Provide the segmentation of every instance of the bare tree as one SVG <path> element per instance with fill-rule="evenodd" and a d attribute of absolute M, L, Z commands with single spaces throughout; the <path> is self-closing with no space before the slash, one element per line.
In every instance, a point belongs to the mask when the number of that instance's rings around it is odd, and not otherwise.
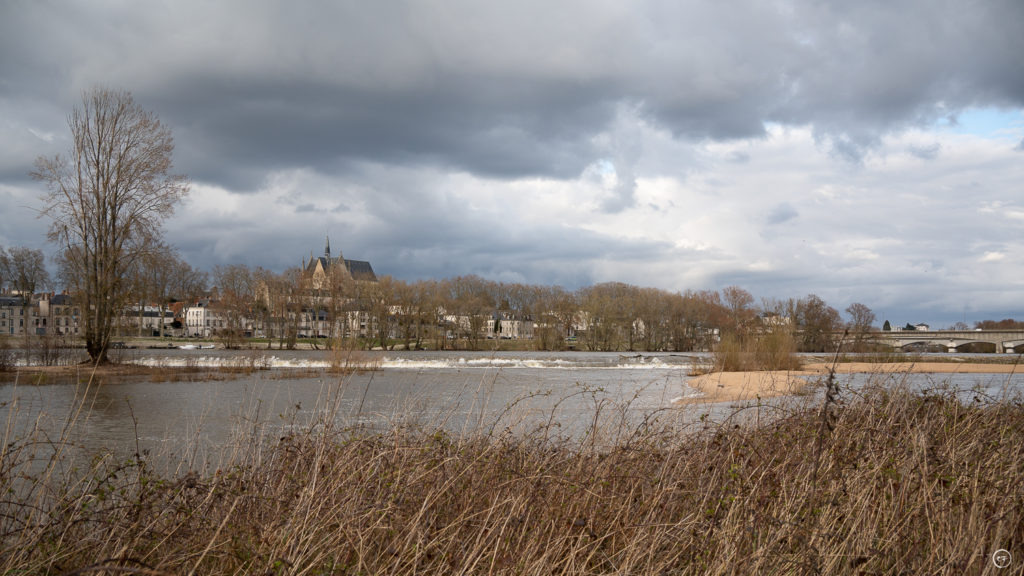
<path fill-rule="evenodd" d="M 252 270 L 247 266 L 239 264 L 235 265 L 217 265 L 213 273 L 219 294 L 219 307 L 226 324 L 218 333 L 227 348 L 239 347 L 247 336 L 252 318 L 252 312 L 257 302 L 256 293 L 256 286 Z"/>
<path fill-rule="evenodd" d="M 45 267 L 45 257 L 42 251 L 23 247 L 13 247 L 7 253 L 0 248 L 0 280 L 5 280 L 10 289 L 16 292 L 21 302 L 23 316 L 27 314 L 27 309 L 31 304 L 33 296 L 37 290 L 49 285 L 49 275 Z M 30 334 L 30 326 L 24 325 L 25 334 Z"/>
<path fill-rule="evenodd" d="M 396 281 L 389 276 L 382 276 L 378 282 L 367 285 L 364 294 L 373 329 L 368 340 L 371 347 L 374 340 L 378 341 L 381 348 L 390 349 L 388 342 L 396 320 L 395 316 L 392 312 L 392 308 L 395 302 L 395 296 L 398 286 Z"/>
<path fill-rule="evenodd" d="M 749 327 L 749 323 L 756 315 L 756 311 L 753 305 L 755 301 L 753 295 L 744 289 L 737 286 L 729 286 L 722 289 L 722 299 L 728 315 L 725 328 L 728 333 L 739 334 Z"/>
<path fill-rule="evenodd" d="M 840 329 L 842 325 L 839 313 L 816 295 L 810 294 L 805 298 L 792 303 L 790 317 L 795 319 L 796 327 L 799 331 L 798 344 L 800 352 L 819 352 L 834 351 L 836 344 L 836 331 Z"/>
<path fill-rule="evenodd" d="M 267 349 L 271 348 L 275 338 L 279 348 L 295 349 L 299 326 L 302 316 L 303 299 L 301 298 L 303 271 L 297 267 L 292 267 L 279 274 L 259 267 L 252 275 L 256 292 L 255 311 L 267 340 Z"/>
<path fill-rule="evenodd" d="M 6 252 L 0 251 L 0 276 L 11 289 L 19 293 L 25 306 L 29 303 L 33 294 L 39 289 L 47 286 L 50 280 L 45 265 L 45 256 L 41 250 L 35 250 L 25 247 L 14 247 Z"/>
<path fill-rule="evenodd" d="M 209 281 L 207 273 L 194 268 L 182 259 L 178 259 L 174 264 L 175 269 L 172 278 L 171 293 L 175 299 L 191 304 L 197 301 L 202 295 L 206 293 Z"/>
<path fill-rule="evenodd" d="M 845 311 L 850 317 L 850 321 L 847 326 L 854 339 L 853 347 L 854 351 L 863 351 L 865 336 L 873 330 L 873 324 L 876 319 L 874 312 L 868 307 L 861 303 L 852 303 Z"/>
<path fill-rule="evenodd" d="M 142 335 L 143 327 L 142 319 L 146 305 L 155 304 L 159 320 L 157 326 L 159 336 L 163 335 L 165 315 L 171 303 L 176 300 L 189 300 L 192 290 L 189 283 L 197 280 L 197 274 L 175 249 L 162 242 L 156 242 L 142 253 L 136 260 L 132 281 L 133 301 L 138 304 L 139 324 L 139 334 Z M 205 280 L 200 280 L 200 284 L 204 284 Z"/>
<path fill-rule="evenodd" d="M 84 93 L 81 107 L 74 110 L 68 120 L 73 142 L 68 157 L 38 158 L 31 176 L 47 185 L 42 214 L 52 219 L 48 238 L 58 244 L 74 292 L 83 311 L 86 348 L 92 360 L 98 363 L 105 362 L 115 318 L 125 301 L 128 287 L 123 279 L 146 246 L 161 236 L 161 222 L 172 213 L 176 205 L 189 191 L 186 177 L 171 175 L 173 144 L 171 133 L 154 115 L 138 106 L 129 93 L 97 88 Z"/>

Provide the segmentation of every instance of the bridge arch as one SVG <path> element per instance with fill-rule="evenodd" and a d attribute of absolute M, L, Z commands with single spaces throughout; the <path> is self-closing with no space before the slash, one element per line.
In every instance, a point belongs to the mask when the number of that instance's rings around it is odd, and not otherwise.
<path fill-rule="evenodd" d="M 949 347 L 941 343 L 931 339 L 921 339 L 915 340 L 907 339 L 896 343 L 898 349 L 908 352 L 944 352 L 949 350 Z"/>
<path fill-rule="evenodd" d="M 1010 353 L 1024 353 L 1024 340 L 1012 340 L 1014 341 L 1003 342 L 1002 345 L 1005 352 Z"/>
<path fill-rule="evenodd" d="M 1000 351 L 1001 346 L 997 342 L 983 341 L 963 341 L 959 342 L 951 342 L 949 349 L 950 352 L 972 353 L 995 353 Z"/>

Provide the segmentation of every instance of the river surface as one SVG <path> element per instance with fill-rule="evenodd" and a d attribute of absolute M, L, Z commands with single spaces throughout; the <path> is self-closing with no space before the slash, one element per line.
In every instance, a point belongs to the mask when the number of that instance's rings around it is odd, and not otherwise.
<path fill-rule="evenodd" d="M 130 350 L 122 360 L 171 369 L 178 366 L 257 366 L 258 370 L 227 380 L 117 382 L 96 386 L 60 384 L 0 385 L 0 411 L 5 417 L 7 440 L 32 436 L 48 446 L 66 445 L 68 454 L 110 453 L 120 457 L 140 451 L 195 469 L 218 465 L 234 451 L 279 436 L 290 429 L 325 425 L 382 429 L 394 426 L 441 428 L 454 435 L 478 433 L 542 434 L 549 437 L 616 442 L 652 423 L 692 429 L 736 417 L 761 418 L 761 410 L 744 409 L 734 404 L 675 406 L 672 401 L 700 395 L 686 384 L 692 367 L 709 359 L 699 354 L 627 354 L 609 353 L 363 352 L 343 356 L 317 351 Z M 964 391 L 963 396 L 997 397 L 1007 390 L 1024 390 L 1024 375 L 975 374 L 897 375 L 918 388 L 953 386 Z M 842 386 L 863 386 L 865 375 L 840 376 Z M 343 372 L 327 370 L 340 363 L 373 368 Z M 786 400 L 770 400 L 765 409 Z"/>

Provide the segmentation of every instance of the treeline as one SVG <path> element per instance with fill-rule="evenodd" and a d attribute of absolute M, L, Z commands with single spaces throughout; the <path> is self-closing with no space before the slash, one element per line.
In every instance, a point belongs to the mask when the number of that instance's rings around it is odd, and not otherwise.
<path fill-rule="evenodd" d="M 213 270 L 214 296 L 224 307 L 228 325 L 236 331 L 259 332 L 286 345 L 302 331 L 316 330 L 317 336 L 333 339 L 362 338 L 367 346 L 444 349 L 485 349 L 488 341 L 516 322 L 528 323 L 532 349 L 559 350 L 569 347 L 597 351 L 681 351 L 710 350 L 724 337 L 740 337 L 782 329 L 792 333 L 797 351 L 821 352 L 834 349 L 836 334 L 847 328 L 860 336 L 871 330 L 875 315 L 862 303 L 848 307 L 849 321 L 844 322 L 838 311 L 813 294 L 800 299 L 756 301 L 752 294 L 737 286 L 714 290 L 676 292 L 612 282 L 571 290 L 556 286 L 498 282 L 471 275 L 445 279 L 408 282 L 385 275 L 376 282 L 356 282 L 339 266 L 334 273 L 316 280 L 297 267 L 279 274 L 243 266 L 222 266 Z"/>
<path fill-rule="evenodd" d="M 1015 319 L 1004 319 L 999 321 L 991 320 L 984 320 L 975 323 L 975 328 L 983 330 L 1020 330 L 1024 329 L 1024 322 L 1013 320 Z"/>
<path fill-rule="evenodd" d="M 596 351 L 709 351 L 724 339 L 744 339 L 770 332 L 790 334 L 796 351 L 821 352 L 835 349 L 837 333 L 849 328 L 855 345 L 871 330 L 876 317 L 869 307 L 856 302 L 846 309 L 847 320 L 814 293 L 798 299 L 757 301 L 751 293 L 735 285 L 717 290 L 672 291 L 611 282 L 570 290 L 557 286 L 496 282 L 473 275 L 409 282 L 385 276 L 374 282 L 356 282 L 343 266 L 335 266 L 328 275 L 316 279 L 298 266 L 280 273 L 242 265 L 216 266 L 210 275 L 192 268 L 172 249 L 162 244 L 136 260 L 127 279 L 125 306 L 157 305 L 162 309 L 179 300 L 189 305 L 207 296 L 225 320 L 222 336 L 229 339 L 259 334 L 288 348 L 303 334 L 334 340 L 362 340 L 364 346 L 446 349 L 482 349 L 502 328 L 517 322 L 530 325 L 519 337 L 531 340 L 530 347 L 540 350 L 558 350 L 570 347 Z M 32 290 L 48 283 L 40 252 L 9 251 L 4 257 L 7 286 Z M 13 263 L 15 252 L 32 281 L 16 280 Z"/>

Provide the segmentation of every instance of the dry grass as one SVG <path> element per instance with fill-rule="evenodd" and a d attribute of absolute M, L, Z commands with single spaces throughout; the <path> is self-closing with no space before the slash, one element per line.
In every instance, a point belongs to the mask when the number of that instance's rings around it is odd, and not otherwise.
<path fill-rule="evenodd" d="M 640 429 L 610 448 L 552 437 L 544 430 L 524 435 L 479 433 L 458 439 L 441 430 L 397 428 L 383 434 L 333 429 L 325 423 L 282 439 L 267 449 L 248 445 L 230 466 L 208 473 L 188 471 L 169 477 L 159 476 L 141 456 L 122 463 L 99 457 L 88 470 L 25 472 L 37 439 L 6 439 L 0 464 L 0 574 L 695 574 L 772 573 L 803 574 L 983 573 L 994 550 L 1005 547 L 1024 560 L 1024 405 L 1019 397 L 965 404 L 949 393 L 914 394 L 904 390 L 870 387 L 859 392 L 834 391 L 826 405 L 797 400 L 769 424 L 758 427 L 712 426 L 698 432 Z"/>
<path fill-rule="evenodd" d="M 371 356 L 362 351 L 350 346 L 345 346 L 346 341 L 338 340 L 331 346 L 329 359 L 330 365 L 329 372 L 336 375 L 376 370 L 380 368 L 380 361 L 379 357 Z"/>
<path fill-rule="evenodd" d="M 786 326 L 760 332 L 739 335 L 727 333 L 717 344 L 713 353 L 713 363 L 711 367 L 713 371 L 723 372 L 754 371 L 758 370 L 785 371 L 799 370 L 802 364 L 796 353 L 796 343 L 791 330 Z"/>

